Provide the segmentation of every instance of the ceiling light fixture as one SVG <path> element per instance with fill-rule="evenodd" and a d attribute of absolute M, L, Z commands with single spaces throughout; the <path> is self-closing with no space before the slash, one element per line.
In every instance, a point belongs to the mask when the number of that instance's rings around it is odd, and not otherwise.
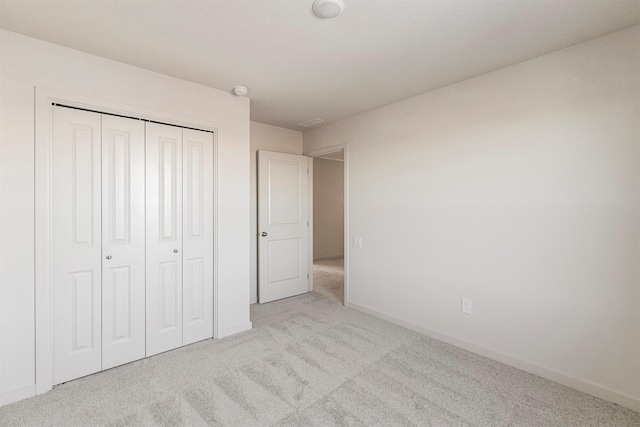
<path fill-rule="evenodd" d="M 233 89 L 233 93 L 238 96 L 246 96 L 248 92 L 248 88 L 244 86 L 235 86 Z"/>
<path fill-rule="evenodd" d="M 344 11 L 345 5 L 343 0 L 314 0 L 312 8 L 315 15 L 321 18 L 326 19 L 334 18 L 338 16 Z"/>

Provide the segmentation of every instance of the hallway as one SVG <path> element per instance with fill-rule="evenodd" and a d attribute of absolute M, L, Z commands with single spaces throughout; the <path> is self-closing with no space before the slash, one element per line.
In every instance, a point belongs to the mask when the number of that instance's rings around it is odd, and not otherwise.
<path fill-rule="evenodd" d="M 314 291 L 326 296 L 331 299 L 339 302 L 344 305 L 344 257 L 333 258 L 314 261 L 313 268 Z"/>

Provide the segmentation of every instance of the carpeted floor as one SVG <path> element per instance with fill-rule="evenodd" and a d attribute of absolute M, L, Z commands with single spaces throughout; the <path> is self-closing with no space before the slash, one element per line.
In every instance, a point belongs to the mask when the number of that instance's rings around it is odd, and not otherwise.
<path fill-rule="evenodd" d="M 344 305 L 344 257 L 330 258 L 332 259 L 314 260 L 313 267 L 313 286 L 315 291 Z"/>
<path fill-rule="evenodd" d="M 344 307 L 334 300 L 315 292 L 252 308 L 253 330 L 217 341 L 209 340 L 64 384 L 45 394 L 0 408 L 0 426 L 30 425 L 35 426 L 125 425 L 316 426 L 630 426 L 640 426 L 640 414 L 432 339 Z"/>

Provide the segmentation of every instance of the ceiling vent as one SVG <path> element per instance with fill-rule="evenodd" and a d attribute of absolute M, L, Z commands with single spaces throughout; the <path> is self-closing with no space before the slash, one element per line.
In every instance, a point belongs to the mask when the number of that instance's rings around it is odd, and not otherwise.
<path fill-rule="evenodd" d="M 320 118 L 315 118 L 308 120 L 298 124 L 299 126 L 304 127 L 311 127 L 319 124 L 324 122 L 324 120 Z"/>

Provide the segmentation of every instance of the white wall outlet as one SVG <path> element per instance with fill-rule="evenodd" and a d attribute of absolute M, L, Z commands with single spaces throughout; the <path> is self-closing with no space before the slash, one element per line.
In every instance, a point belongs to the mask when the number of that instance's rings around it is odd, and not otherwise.
<path fill-rule="evenodd" d="M 362 237 L 356 236 L 354 236 L 353 239 L 353 247 L 356 248 L 362 248 Z"/>
<path fill-rule="evenodd" d="M 466 298 L 462 298 L 461 301 L 461 309 L 462 313 L 468 314 L 472 314 L 472 302 L 470 299 Z"/>

